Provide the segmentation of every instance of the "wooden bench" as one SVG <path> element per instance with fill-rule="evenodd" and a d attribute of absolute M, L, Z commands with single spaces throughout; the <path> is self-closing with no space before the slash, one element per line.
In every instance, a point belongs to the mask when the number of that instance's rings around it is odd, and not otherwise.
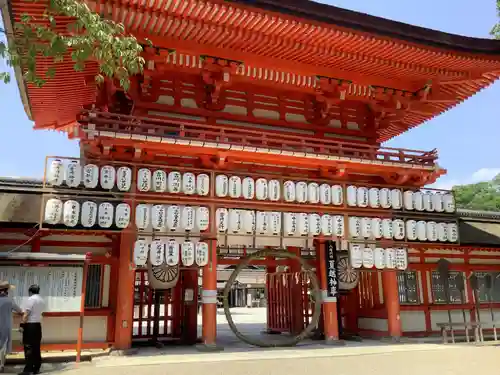
<path fill-rule="evenodd" d="M 455 343 L 455 329 L 463 329 L 465 332 L 466 342 L 470 342 L 469 330 L 473 330 L 474 334 L 475 342 L 484 342 L 482 327 L 481 323 L 477 322 L 461 322 L 451 323 L 447 322 L 445 323 L 437 323 L 437 325 L 440 329 L 444 344 L 448 343 L 448 333 L 452 333 L 451 334 L 452 343 Z"/>

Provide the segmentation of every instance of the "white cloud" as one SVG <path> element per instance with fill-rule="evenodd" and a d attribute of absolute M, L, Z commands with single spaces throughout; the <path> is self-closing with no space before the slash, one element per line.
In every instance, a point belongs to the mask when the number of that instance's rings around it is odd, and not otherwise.
<path fill-rule="evenodd" d="M 472 184 L 492 180 L 496 175 L 500 174 L 500 168 L 481 168 L 473 173 L 470 177 L 462 180 L 452 179 L 448 179 L 444 178 L 429 186 L 432 188 L 449 190 L 456 185 L 461 185 Z"/>

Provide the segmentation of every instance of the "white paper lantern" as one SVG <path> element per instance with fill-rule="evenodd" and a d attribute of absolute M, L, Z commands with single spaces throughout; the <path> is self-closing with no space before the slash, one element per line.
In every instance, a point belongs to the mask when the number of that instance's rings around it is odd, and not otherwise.
<path fill-rule="evenodd" d="M 317 183 L 313 182 L 308 184 L 308 199 L 310 203 L 315 204 L 319 203 L 320 197 L 319 186 Z"/>
<path fill-rule="evenodd" d="M 171 231 L 176 231 L 180 229 L 181 221 L 181 210 L 179 206 L 177 205 L 172 205 L 167 207 L 167 216 L 166 225 L 168 230 Z"/>
<path fill-rule="evenodd" d="M 418 236 L 417 235 L 417 222 L 414 220 L 407 220 L 406 223 L 406 231 L 407 239 L 411 241 L 413 241 L 417 240 Z"/>
<path fill-rule="evenodd" d="M 133 253 L 134 264 L 137 266 L 145 266 L 148 260 L 149 254 L 150 244 L 147 240 L 143 239 L 139 239 L 135 242 L 134 246 Z"/>
<path fill-rule="evenodd" d="M 182 179 L 182 192 L 187 195 L 192 195 L 196 193 L 196 177 L 193 173 L 189 172 L 187 172 L 183 174 Z"/>
<path fill-rule="evenodd" d="M 256 224 L 256 220 L 255 211 L 245 210 L 243 212 L 242 210 L 243 231 L 247 234 L 253 234 L 255 231 Z"/>
<path fill-rule="evenodd" d="M 269 216 L 267 212 L 259 211 L 256 214 L 256 233 L 259 234 L 267 234 L 267 233 L 269 229 Z"/>
<path fill-rule="evenodd" d="M 243 226 L 242 218 L 242 214 L 241 210 L 237 209 L 230 209 L 229 212 L 229 224 L 228 222 L 229 228 L 229 232 L 234 233 L 238 233 L 242 232 Z"/>
<path fill-rule="evenodd" d="M 338 206 L 343 204 L 343 190 L 341 185 L 333 185 L 331 189 L 332 197 L 332 204 L 336 205 Z"/>
<path fill-rule="evenodd" d="M 374 264 L 377 269 L 384 269 L 386 265 L 385 260 L 385 250 L 382 248 L 375 248 L 374 251 Z"/>
<path fill-rule="evenodd" d="M 168 173 L 167 185 L 169 194 L 170 193 L 176 194 L 181 192 L 182 182 L 182 176 L 180 172 L 176 171 L 172 171 Z"/>
<path fill-rule="evenodd" d="M 405 209 L 408 210 L 413 210 L 414 208 L 413 191 L 405 191 L 403 195 L 403 204 Z"/>
<path fill-rule="evenodd" d="M 102 228 L 109 228 L 113 225 L 114 213 L 114 207 L 111 203 L 105 202 L 99 204 L 98 211 L 98 225 Z"/>
<path fill-rule="evenodd" d="M 130 222 L 131 212 L 131 208 L 129 204 L 125 203 L 121 203 L 116 206 L 115 219 L 115 226 L 120 229 L 122 229 L 127 228 Z"/>
<path fill-rule="evenodd" d="M 149 256 L 149 260 L 152 266 L 158 266 L 162 265 L 165 261 L 165 242 L 159 239 L 154 239 L 156 240 L 151 241 L 150 246 Z"/>
<path fill-rule="evenodd" d="M 299 213 L 297 218 L 298 224 L 298 234 L 303 236 L 308 234 L 309 232 L 310 224 L 309 219 L 309 215 L 306 213 Z"/>
<path fill-rule="evenodd" d="M 434 242 L 438 241 L 438 232 L 437 223 L 433 221 L 430 221 L 426 223 L 426 234 L 428 241 Z"/>
<path fill-rule="evenodd" d="M 447 237 L 449 242 L 457 242 L 458 240 L 458 228 L 456 223 L 448 223 L 447 226 Z"/>
<path fill-rule="evenodd" d="M 79 162 L 75 160 L 72 160 L 67 166 L 65 172 L 65 181 L 67 186 L 71 188 L 75 188 L 79 186 L 81 182 L 82 174 L 82 170 Z"/>
<path fill-rule="evenodd" d="M 195 226 L 195 210 L 194 208 L 189 206 L 185 206 L 182 210 L 181 219 L 181 226 L 183 230 L 188 232 L 193 230 Z"/>
<path fill-rule="evenodd" d="M 165 171 L 161 170 L 155 170 L 152 176 L 152 185 L 153 191 L 158 192 L 166 192 L 167 190 L 167 174 Z"/>
<path fill-rule="evenodd" d="M 362 261 L 364 269 L 365 268 L 370 269 L 374 267 L 374 254 L 373 249 L 364 247 L 366 248 L 363 248 L 363 253 L 362 257 L 363 257 Z"/>
<path fill-rule="evenodd" d="M 229 213 L 227 209 L 223 208 L 220 208 L 216 210 L 216 219 L 217 231 L 222 233 L 227 231 L 228 227 L 229 217 Z"/>
<path fill-rule="evenodd" d="M 292 181 L 286 181 L 284 184 L 284 198 L 286 202 L 294 202 L 296 198 L 296 190 L 295 183 Z"/>
<path fill-rule="evenodd" d="M 448 241 L 448 228 L 446 223 L 438 223 L 437 226 L 438 239 L 440 242 L 444 242 Z"/>
<path fill-rule="evenodd" d="M 256 192 L 256 196 L 257 200 L 267 200 L 268 198 L 268 184 L 267 180 L 263 178 L 259 178 L 256 182 L 256 189 L 255 187 Z"/>
<path fill-rule="evenodd" d="M 401 270 L 406 270 L 408 266 L 408 260 L 407 253 L 406 249 L 400 248 L 396 249 L 395 250 L 395 257 L 396 269 Z"/>
<path fill-rule="evenodd" d="M 94 226 L 96 224 L 97 218 L 97 214 L 98 208 L 96 203 L 91 201 L 86 201 L 82 204 L 81 209 L 81 220 L 82 226 L 86 228 L 90 228 Z"/>
<path fill-rule="evenodd" d="M 371 231 L 373 238 L 378 239 L 382 238 L 383 237 L 382 220 L 379 218 L 372 218 L 371 221 Z"/>
<path fill-rule="evenodd" d="M 380 206 L 380 190 L 377 188 L 370 188 L 368 192 L 368 194 L 369 206 L 373 208 L 379 208 Z"/>
<path fill-rule="evenodd" d="M 395 269 L 396 267 L 396 253 L 395 249 L 391 248 L 387 248 L 386 250 L 385 248 L 385 264 L 387 269 Z"/>
<path fill-rule="evenodd" d="M 179 264 L 180 258 L 180 247 L 178 242 L 174 239 L 170 239 L 167 243 L 166 248 L 166 264 L 170 266 L 175 266 Z"/>
<path fill-rule="evenodd" d="M 349 233 L 351 237 L 357 238 L 361 236 L 361 219 L 358 217 L 349 217 Z"/>
<path fill-rule="evenodd" d="M 281 217 L 281 212 L 271 212 L 269 215 L 269 230 L 271 234 L 276 236 L 280 234 L 282 229 Z"/>
<path fill-rule="evenodd" d="M 309 234 L 313 236 L 318 236 L 321 232 L 322 227 L 322 223 L 320 215 L 316 214 L 309 214 L 308 223 L 309 221 Z"/>
<path fill-rule="evenodd" d="M 77 201 L 73 200 L 69 200 L 64 203 L 63 210 L 63 222 L 65 226 L 70 227 L 75 227 L 78 223 L 80 215 L 80 205 Z"/>
<path fill-rule="evenodd" d="M 416 211 L 423 211 L 424 209 L 423 196 L 422 192 L 418 191 L 415 191 L 413 195 L 413 205 Z"/>
<path fill-rule="evenodd" d="M 107 165 L 102 167 L 101 166 L 100 175 L 100 184 L 102 188 L 106 190 L 110 190 L 114 188 L 115 183 L 116 179 L 116 171 L 114 167 Z"/>
<path fill-rule="evenodd" d="M 247 199 L 254 199 L 255 193 L 255 182 L 253 178 L 249 177 L 245 177 L 243 180 L 242 187 L 242 193 L 244 198 Z"/>
<path fill-rule="evenodd" d="M 85 188 L 92 189 L 96 188 L 98 184 L 99 176 L 99 169 L 96 165 L 92 164 L 88 164 L 84 166 L 83 171 L 83 183 Z"/>
<path fill-rule="evenodd" d="M 196 193 L 201 196 L 206 196 L 209 194 L 210 188 L 210 179 L 208 175 L 206 174 L 198 174 L 196 180 Z"/>
<path fill-rule="evenodd" d="M 432 195 L 432 204 L 436 212 L 444 212 L 444 207 L 443 196 L 441 193 L 437 192 Z"/>
<path fill-rule="evenodd" d="M 453 194 L 449 193 L 443 195 L 443 199 L 444 211 L 448 213 L 452 213 L 455 212 L 455 202 Z"/>
<path fill-rule="evenodd" d="M 216 195 L 219 197 L 225 197 L 228 195 L 228 191 L 229 187 L 228 186 L 229 182 L 228 181 L 228 177 L 225 175 L 218 175 L 216 178 Z"/>
<path fill-rule="evenodd" d="M 358 245 L 351 245 L 349 251 L 349 258 L 350 264 L 352 268 L 357 269 L 361 268 L 363 264 L 363 249 Z"/>
<path fill-rule="evenodd" d="M 117 171 L 117 176 L 116 181 L 117 187 L 119 191 L 126 192 L 130 190 L 132 182 L 132 172 L 131 168 L 127 167 L 120 167 Z"/>
<path fill-rule="evenodd" d="M 382 222 L 382 228 L 383 238 L 386 239 L 392 239 L 394 235 L 393 231 L 392 220 L 390 219 L 383 219 Z"/>
<path fill-rule="evenodd" d="M 371 218 L 363 217 L 361 220 L 361 237 L 367 238 L 371 237 Z"/>
<path fill-rule="evenodd" d="M 404 221 L 399 219 L 396 219 L 392 221 L 394 239 L 399 240 L 403 240 L 405 237 L 405 225 Z"/>
<path fill-rule="evenodd" d="M 340 237 L 344 237 L 345 233 L 344 217 L 340 215 L 335 215 L 333 218 L 333 226 L 334 224 L 333 231 L 335 236 Z"/>
<path fill-rule="evenodd" d="M 284 213 L 284 230 L 286 235 L 293 235 L 298 232 L 298 215 L 294 213 Z"/>
<path fill-rule="evenodd" d="M 296 201 L 300 203 L 306 203 L 308 198 L 307 195 L 308 192 L 307 183 L 301 181 L 296 183 L 295 189 L 296 197 Z"/>
<path fill-rule="evenodd" d="M 151 171 L 147 168 L 142 168 L 138 170 L 137 181 L 137 188 L 139 192 L 149 192 L 151 188 L 152 182 L 152 175 Z"/>
<path fill-rule="evenodd" d="M 138 204 L 136 207 L 135 219 L 136 227 L 143 230 L 147 228 L 150 224 L 151 206 L 146 204 Z"/>
<path fill-rule="evenodd" d="M 380 188 L 380 204 L 382 208 L 387 209 L 392 207 L 392 193 L 390 189 L 386 188 L 382 188 L 381 190 Z"/>
<path fill-rule="evenodd" d="M 357 187 L 352 185 L 347 187 L 347 205 L 353 207 L 355 207 L 357 204 Z"/>
<path fill-rule="evenodd" d="M 58 159 L 54 159 L 56 160 L 52 160 L 47 171 L 47 176 L 46 180 L 48 184 L 55 186 L 61 186 L 64 180 L 64 166 L 62 161 Z"/>
<path fill-rule="evenodd" d="M 198 266 L 203 267 L 209 264 L 209 248 L 207 243 L 205 242 L 198 242 L 195 247 L 195 261 Z"/>
<path fill-rule="evenodd" d="M 151 209 L 151 225 L 154 229 L 164 231 L 167 229 L 167 208 L 162 204 L 155 204 Z"/>
<path fill-rule="evenodd" d="M 240 198 L 242 194 L 242 182 L 240 177 L 236 176 L 232 176 L 229 178 L 228 185 L 229 197 L 234 198 Z"/>
<path fill-rule="evenodd" d="M 330 236 L 333 234 L 334 230 L 334 224 L 333 217 L 330 215 L 326 214 L 321 216 L 321 233 L 326 236 Z"/>
<path fill-rule="evenodd" d="M 208 230 L 209 227 L 210 215 L 209 209 L 206 207 L 198 207 L 196 210 L 195 218 L 196 222 L 196 226 L 199 231 L 202 232 Z"/>
<path fill-rule="evenodd" d="M 189 267 L 193 265 L 195 260 L 195 246 L 193 242 L 191 241 L 185 241 L 181 246 L 181 259 L 183 266 Z"/>
<path fill-rule="evenodd" d="M 321 184 L 319 188 L 319 199 L 321 204 L 327 205 L 331 204 L 332 200 L 331 187 L 327 184 Z"/>
<path fill-rule="evenodd" d="M 357 206 L 360 207 L 368 207 L 369 200 L 368 193 L 368 189 L 365 187 L 358 187 L 357 190 Z"/>
<path fill-rule="evenodd" d="M 393 209 L 401 209 L 403 205 L 403 197 L 402 193 L 400 189 L 392 189 L 391 192 L 391 205 Z"/>
<path fill-rule="evenodd" d="M 272 201 L 279 201 L 279 200 L 281 196 L 280 182 L 277 180 L 270 180 L 268 183 L 268 191 L 269 199 Z"/>
<path fill-rule="evenodd" d="M 425 192 L 423 195 L 422 200 L 423 198 L 423 207 L 425 211 L 432 212 L 434 211 L 433 200 L 432 202 L 433 194 L 429 192 Z"/>
<path fill-rule="evenodd" d="M 427 234 L 426 236 L 427 229 L 426 222 L 424 221 L 418 221 L 417 224 L 417 239 L 420 241 L 427 241 Z"/>

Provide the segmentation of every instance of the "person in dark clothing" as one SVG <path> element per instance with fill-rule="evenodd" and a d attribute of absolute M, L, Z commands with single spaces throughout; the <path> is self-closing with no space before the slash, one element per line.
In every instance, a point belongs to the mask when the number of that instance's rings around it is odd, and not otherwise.
<path fill-rule="evenodd" d="M 39 294 L 40 290 L 39 285 L 32 285 L 29 289 L 29 297 L 26 304 L 21 324 L 25 358 L 25 366 L 22 375 L 35 374 L 39 374 L 42 360 L 41 353 L 41 346 L 42 332 L 41 323 L 42 315 L 45 309 L 45 302 Z"/>

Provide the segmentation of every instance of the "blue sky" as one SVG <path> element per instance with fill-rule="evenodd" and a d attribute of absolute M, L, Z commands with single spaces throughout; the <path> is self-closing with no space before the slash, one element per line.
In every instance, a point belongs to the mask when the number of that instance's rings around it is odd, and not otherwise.
<path fill-rule="evenodd" d="M 426 150 L 437 148 L 440 156 L 439 164 L 448 170 L 448 175 L 441 178 L 437 186 L 447 188 L 454 184 L 470 183 L 488 179 L 500 172 L 500 128 L 497 123 L 499 116 L 496 110 L 500 104 L 500 83 L 496 83 L 453 110 L 406 133 L 388 142 L 386 146 Z M 399 21 L 457 34 L 479 37 L 489 37 L 489 31 L 496 20 L 495 1 L 491 0 L 364 0 L 330 0 L 325 3 Z M 64 133 L 44 131 L 32 131 L 32 124 L 27 118 L 21 103 L 15 83 L 7 85 L 0 84 L 0 108 L 2 115 L 0 123 L 0 176 L 42 176 L 45 155 L 74 156 L 80 155 L 77 141 L 69 141 Z"/>

